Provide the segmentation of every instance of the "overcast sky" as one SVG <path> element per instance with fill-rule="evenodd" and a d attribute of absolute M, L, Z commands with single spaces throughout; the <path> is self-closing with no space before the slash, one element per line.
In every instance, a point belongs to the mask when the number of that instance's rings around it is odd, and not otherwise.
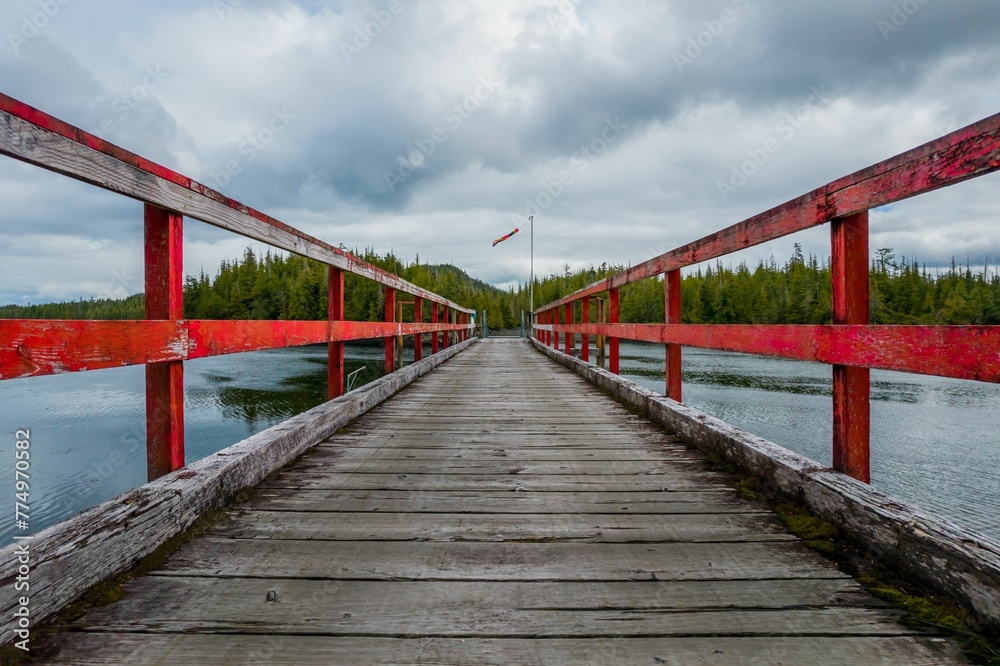
<path fill-rule="evenodd" d="M 564 0 L 362 1 L 177 0 L 161 3 L 100 0 L 5 0 L 0 6 L 0 90 L 200 181 L 333 244 L 387 251 L 426 262 L 451 262 L 496 285 L 528 279 L 528 214 L 535 213 L 536 273 L 544 274 L 601 262 L 637 263 L 1000 110 L 1000 4 L 993 0 L 842 0 L 838 2 L 755 0 Z M 0 302 L 43 302 L 68 298 L 121 296 L 142 290 L 141 204 L 0 156 Z M 974 265 L 1000 259 L 998 177 L 990 176 L 873 213 L 872 248 L 889 247 L 933 265 L 970 257 Z M 190 220 L 185 247 L 187 272 L 215 271 L 221 259 L 239 256 L 247 240 Z M 733 260 L 787 259 L 796 240 L 808 251 L 828 257 L 828 229 L 822 228 L 733 256 Z M 747 179 L 733 174 L 755 155 L 761 163 Z M 517 227 L 522 233 L 494 249 L 490 242 Z"/>

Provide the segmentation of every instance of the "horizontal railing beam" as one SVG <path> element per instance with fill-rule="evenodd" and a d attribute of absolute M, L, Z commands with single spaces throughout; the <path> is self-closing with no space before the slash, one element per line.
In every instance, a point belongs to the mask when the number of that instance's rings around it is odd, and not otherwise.
<path fill-rule="evenodd" d="M 195 320 L 161 321 L 0 320 L 0 380 L 94 370 L 125 366 L 188 360 L 244 352 L 318 344 L 470 330 L 471 325 L 336 321 L 243 321 Z"/>
<path fill-rule="evenodd" d="M 472 311 L 417 286 L 263 213 L 240 203 L 179 173 L 150 161 L 0 93 L 0 153 L 28 163 L 146 203 L 158 206 L 290 252 L 317 260 L 334 267 L 372 280 L 397 290 L 468 313 Z"/>
<path fill-rule="evenodd" d="M 622 323 L 601 325 L 536 325 L 536 330 L 596 336 L 601 335 L 631 340 L 779 357 L 790 359 L 1000 383 L 1000 355 L 983 351 L 1000 349 L 1000 326 L 786 325 L 679 325 Z"/>
<path fill-rule="evenodd" d="M 1000 113 L 955 132 L 835 181 L 823 187 L 717 232 L 648 260 L 614 276 L 600 280 L 538 309 L 536 313 L 564 306 L 568 303 L 674 270 L 684 268 L 774 240 L 854 214 L 896 202 L 992 172 L 1000 170 Z"/>

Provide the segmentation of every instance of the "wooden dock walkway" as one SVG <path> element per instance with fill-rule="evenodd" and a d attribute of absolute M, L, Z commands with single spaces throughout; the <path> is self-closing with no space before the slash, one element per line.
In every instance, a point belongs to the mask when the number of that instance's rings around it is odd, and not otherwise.
<path fill-rule="evenodd" d="M 924 664 L 965 663 L 952 643 L 916 634 L 836 567 L 796 541 L 762 505 L 738 500 L 719 475 L 706 471 L 702 457 L 518 340 L 478 343 L 328 441 L 260 487 L 251 501 L 228 514 L 207 533 L 184 546 L 161 570 L 128 583 L 122 601 L 90 611 L 66 631 L 46 640 L 45 664 L 591 664 Z"/>

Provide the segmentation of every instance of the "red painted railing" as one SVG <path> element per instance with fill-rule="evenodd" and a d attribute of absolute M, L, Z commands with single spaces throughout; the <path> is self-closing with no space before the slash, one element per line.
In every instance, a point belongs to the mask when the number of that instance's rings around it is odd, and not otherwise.
<path fill-rule="evenodd" d="M 146 365 L 148 475 L 151 480 L 184 466 L 183 361 L 232 353 L 323 343 L 329 344 L 329 397 L 342 395 L 344 388 L 344 342 L 385 337 L 387 373 L 399 366 L 396 340 L 402 336 L 415 336 L 416 361 L 421 359 L 423 335 L 431 335 L 432 353 L 470 336 L 472 311 L 410 283 L 171 170 L 147 160 L 0 93 L 0 153 L 145 203 L 145 321 L 0 320 L 0 380 L 141 364 Z M 329 321 L 196 321 L 183 318 L 183 220 L 186 216 L 329 265 Z M 385 293 L 385 322 L 344 321 L 344 273 L 351 273 L 382 283 Z M 413 295 L 413 323 L 397 322 L 397 291 Z M 430 305 L 430 323 L 425 323 L 424 304 Z"/>
<path fill-rule="evenodd" d="M 560 335 L 565 337 L 565 353 L 572 353 L 574 335 L 581 335 L 581 359 L 589 361 L 589 335 L 609 337 L 609 371 L 619 373 L 619 339 L 666 344 L 666 395 L 681 401 L 681 349 L 682 345 L 827 363 L 833 366 L 834 468 L 869 483 L 870 479 L 870 368 L 884 369 L 989 382 L 1000 382 L 1000 326 L 869 326 L 869 210 L 985 174 L 1000 169 L 1000 113 L 886 161 L 840 179 L 803 196 L 593 284 L 537 309 L 534 328 L 540 341 L 559 350 Z M 736 325 L 681 325 L 681 269 L 829 222 L 831 226 L 832 249 L 833 325 L 818 326 Z M 622 286 L 664 274 L 666 323 L 662 324 L 632 324 L 619 322 L 619 290 Z M 592 323 L 590 300 L 606 293 L 609 305 L 608 323 Z M 580 319 L 576 321 L 577 302 L 582 303 Z"/>

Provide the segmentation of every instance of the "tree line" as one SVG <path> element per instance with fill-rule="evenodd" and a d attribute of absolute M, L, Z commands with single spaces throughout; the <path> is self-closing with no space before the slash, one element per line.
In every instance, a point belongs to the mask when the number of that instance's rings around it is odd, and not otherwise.
<path fill-rule="evenodd" d="M 781 265 L 772 258 L 751 268 L 745 261 L 734 266 L 716 262 L 686 275 L 682 281 L 682 319 L 685 323 L 822 324 L 833 321 L 830 261 L 804 255 L 796 243 L 792 256 Z M 239 260 L 223 261 L 216 275 L 187 276 L 185 284 L 185 317 L 193 319 L 242 319 L 319 320 L 327 317 L 327 266 L 310 259 L 268 252 L 260 257 L 248 248 Z M 943 272 L 930 270 L 913 259 L 897 258 L 890 248 L 879 249 L 871 265 L 871 321 L 878 324 L 1000 324 L 1000 275 L 986 267 L 977 270 L 954 263 Z M 382 256 L 369 249 L 360 258 L 421 287 L 482 313 L 485 309 L 491 329 L 520 327 L 521 313 L 529 309 L 529 284 L 500 289 L 475 279 L 455 266 L 421 264 L 419 258 L 407 263 L 390 252 Z M 144 299 L 140 293 L 121 300 L 106 299 L 37 305 L 0 307 L 0 318 L 93 319 L 142 319 Z M 654 278 L 621 288 L 621 321 L 644 323 L 664 321 L 663 279 Z M 537 307 L 625 269 L 621 266 L 604 264 L 573 271 L 566 265 L 562 274 L 536 278 L 533 297 Z M 378 283 L 350 274 L 346 276 L 345 307 L 348 320 L 375 321 L 383 318 L 383 289 Z"/>

